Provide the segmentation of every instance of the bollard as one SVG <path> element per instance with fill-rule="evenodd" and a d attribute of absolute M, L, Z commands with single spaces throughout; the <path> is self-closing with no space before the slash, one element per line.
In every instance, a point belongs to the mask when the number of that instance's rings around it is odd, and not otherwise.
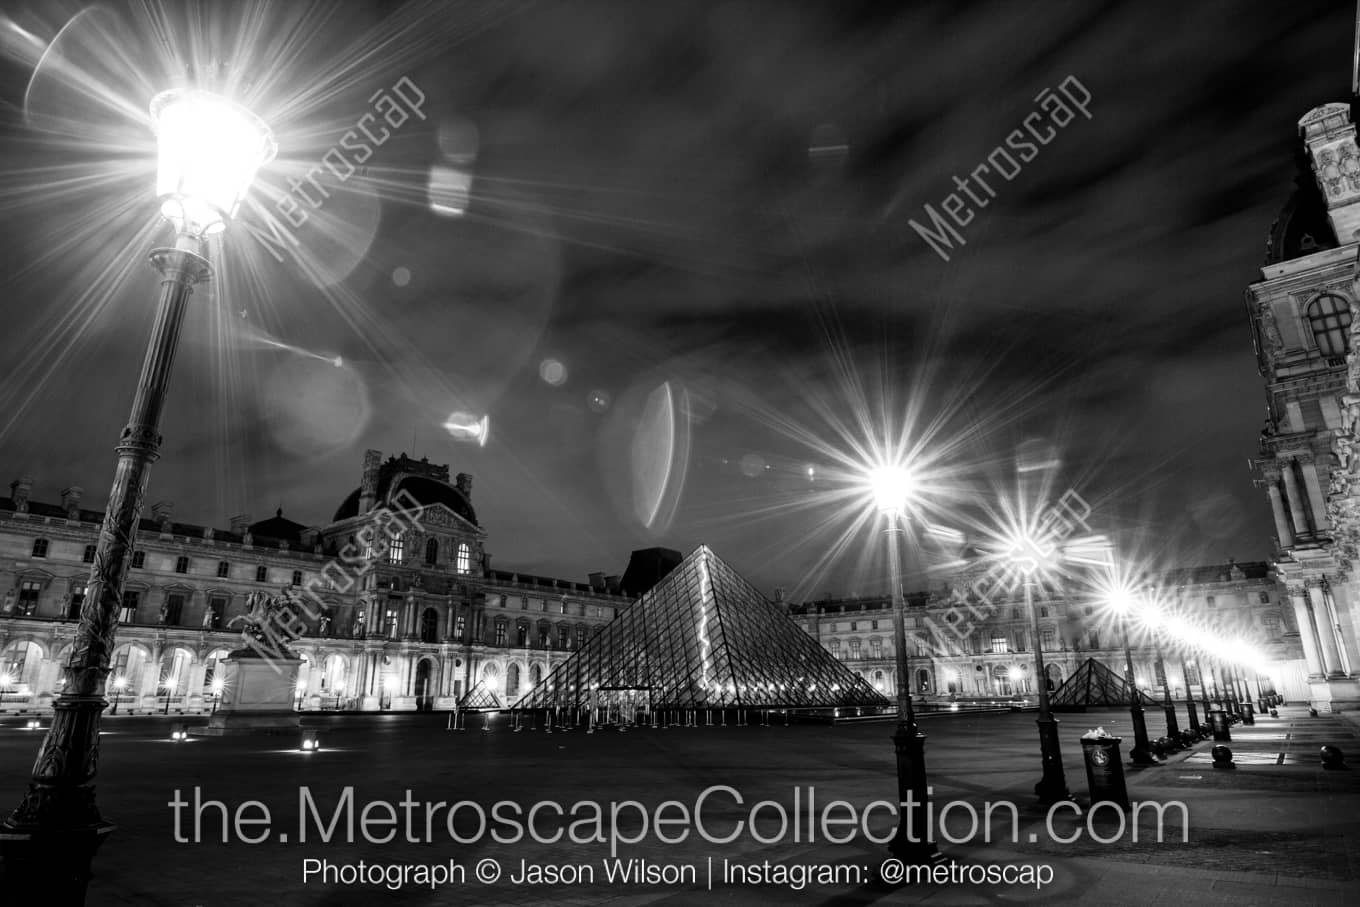
<path fill-rule="evenodd" d="M 1319 711 L 1314 707 L 1310 707 L 1308 711 L 1309 716 L 1314 718 L 1319 717 Z"/>
<path fill-rule="evenodd" d="M 1279 714 L 1277 709 L 1272 707 L 1269 711 L 1270 716 L 1273 718 L 1278 718 Z"/>
<path fill-rule="evenodd" d="M 1211 750 L 1211 756 L 1213 760 L 1213 767 L 1216 769 L 1237 769 L 1233 761 L 1231 749 L 1220 744 L 1214 746 Z"/>
<path fill-rule="evenodd" d="M 1320 750 L 1321 761 L 1323 768 L 1329 770 L 1344 770 L 1348 769 L 1344 761 L 1344 753 L 1340 748 L 1330 745 L 1324 745 Z"/>

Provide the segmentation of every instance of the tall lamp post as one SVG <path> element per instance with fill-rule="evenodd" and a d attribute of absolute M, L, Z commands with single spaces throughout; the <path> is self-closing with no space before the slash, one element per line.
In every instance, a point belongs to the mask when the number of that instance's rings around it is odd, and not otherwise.
<path fill-rule="evenodd" d="M 896 691 L 898 720 L 893 738 L 896 756 L 899 804 L 903 804 L 899 825 L 890 844 L 890 852 L 905 862 L 913 864 L 935 864 L 945 859 L 934 843 L 929 825 L 930 812 L 924 752 L 925 735 L 921 733 L 916 723 L 911 696 L 900 557 L 898 542 L 914 486 L 910 473 L 903 467 L 882 467 L 871 472 L 869 482 L 876 506 L 886 520 L 894 618 L 894 644 L 897 680 Z"/>
<path fill-rule="evenodd" d="M 1052 716 L 1048 686 L 1048 679 L 1042 651 L 1042 639 L 1038 608 L 1034 600 L 1033 589 L 1036 583 L 1033 569 L 1024 574 L 1023 584 L 1026 608 L 1029 615 L 1033 640 L 1035 674 L 1038 688 L 1039 716 L 1037 722 L 1039 732 L 1042 768 L 1042 776 L 1035 786 L 1035 793 L 1042 803 L 1049 805 L 1072 798 L 1065 777 L 1061 754 L 1057 720 Z"/>
<path fill-rule="evenodd" d="M 1118 613 L 1126 664 L 1126 681 L 1130 690 L 1130 711 L 1135 737 L 1134 746 L 1129 755 L 1130 761 L 1136 765 L 1148 766 L 1160 764 L 1151 751 L 1144 712 L 1141 703 L 1141 694 L 1137 687 L 1132 659 L 1128 625 L 1128 612 L 1134 608 L 1136 596 L 1127 592 L 1110 597 Z"/>
<path fill-rule="evenodd" d="M 1164 657 L 1162 642 L 1165 615 L 1161 608 L 1154 600 L 1146 604 L 1143 615 L 1151 631 L 1155 654 L 1157 670 L 1161 673 L 1163 689 L 1163 708 L 1166 724 L 1166 735 L 1174 741 L 1178 741 L 1180 731 L 1171 689 L 1171 681 Z"/>
<path fill-rule="evenodd" d="M 159 457 L 160 422 L 188 300 L 195 286 L 212 276 L 206 254 L 208 237 L 222 232 L 239 208 L 259 168 L 273 158 L 277 148 L 267 124 L 236 103 L 207 92 L 183 89 L 160 93 L 151 102 L 151 117 L 158 142 L 157 191 L 161 212 L 176 231 L 174 246 L 152 250 L 149 260 L 162 276 L 160 298 L 128 421 L 117 446 L 118 462 L 61 695 L 54 703 L 54 718 L 34 765 L 27 792 L 14 812 L 0 825 L 0 847 L 5 857 L 4 891 L 17 900 L 22 894 L 57 903 L 82 903 L 93 855 L 114 827 L 97 809 L 93 784 L 98 760 L 99 728 L 122 596 L 152 463 Z"/>
<path fill-rule="evenodd" d="M 1184 648 L 1182 648 L 1180 658 L 1186 689 L 1186 701 L 1190 731 L 1197 735 L 1201 732 L 1200 722 L 1198 716 L 1191 683 L 1191 678 Z"/>

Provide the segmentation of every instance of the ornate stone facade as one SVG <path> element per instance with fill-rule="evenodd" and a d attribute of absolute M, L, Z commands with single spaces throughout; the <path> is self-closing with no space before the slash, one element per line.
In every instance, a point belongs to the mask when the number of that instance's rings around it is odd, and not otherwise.
<path fill-rule="evenodd" d="M 985 620 L 973 612 L 958 620 L 959 610 L 948 590 L 907 595 L 907 627 L 912 694 L 936 705 L 959 700 L 1033 700 L 1037 691 L 1034 674 L 1031 624 L 1022 596 L 999 596 L 985 608 Z M 1308 673 L 1298 629 L 1293 620 L 1288 594 L 1269 564 L 1255 562 L 1180 569 L 1150 579 L 1174 598 L 1177 609 L 1196 615 L 1224 633 L 1246 638 L 1267 657 L 1247 679 L 1254 694 L 1259 686 L 1277 691 L 1289 701 L 1309 699 Z M 893 612 L 886 597 L 823 600 L 788 606 L 792 616 L 811 635 L 884 694 L 895 695 L 896 683 Z M 1045 667 L 1055 688 L 1088 659 L 1093 657 L 1122 676 L 1125 666 L 1122 634 L 1095 605 L 1075 597 L 1051 593 L 1036 597 Z M 1186 688 L 1182 654 L 1168 645 L 1163 651 L 1164 669 L 1158 671 L 1156 646 L 1135 632 L 1130 639 L 1138 686 L 1160 700 L 1169 681 L 1174 698 L 1183 698 Z M 1192 671 L 1192 686 L 1200 693 Z"/>
<path fill-rule="evenodd" d="M 1322 710 L 1360 707 L 1360 648 L 1357 644 L 1359 590 L 1355 569 L 1360 551 L 1360 306 L 1360 286 L 1356 281 L 1356 233 L 1360 226 L 1360 158 L 1348 105 L 1329 104 L 1308 113 L 1298 125 L 1311 173 L 1300 174 L 1300 187 L 1272 230 L 1261 280 L 1246 288 L 1247 309 L 1253 323 L 1259 369 L 1266 382 L 1268 416 L 1255 466 L 1273 512 L 1278 577 L 1284 582 L 1306 660 L 1311 704 Z"/>
<path fill-rule="evenodd" d="M 630 601 L 618 592 L 617 578 L 593 574 L 590 584 L 492 570 L 472 502 L 470 475 L 451 485 L 447 466 L 368 451 L 361 484 L 326 525 L 305 527 L 278 514 L 265 521 L 236 520 L 230 530 L 176 523 L 167 504 L 142 521 L 124 591 L 108 697 L 121 712 L 209 712 L 219 691 L 212 685 L 217 662 L 244 643 L 238 627 L 252 600 L 290 588 L 311 600 L 313 614 L 291 649 L 303 659 L 296 699 L 300 709 L 407 710 L 450 707 L 460 701 L 495 707 L 515 700 Z M 29 480 L 14 483 L 20 498 L 0 501 L 0 711 L 47 708 L 59 690 L 90 573 L 102 513 L 82 509 L 69 493 L 60 505 L 28 500 Z M 414 499 L 419 515 L 400 524 L 400 540 L 353 557 L 358 539 L 392 537 L 393 512 Z"/>

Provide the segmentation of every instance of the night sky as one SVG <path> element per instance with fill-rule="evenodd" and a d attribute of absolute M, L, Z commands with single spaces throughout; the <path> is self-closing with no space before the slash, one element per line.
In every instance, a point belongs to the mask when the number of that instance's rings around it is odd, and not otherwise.
<path fill-rule="evenodd" d="M 847 523 L 827 494 L 835 462 L 809 438 L 845 447 L 825 416 L 856 405 L 933 425 L 944 512 L 966 523 L 973 503 L 1014 481 L 1017 448 L 1056 451 L 1055 492 L 1071 486 L 1093 505 L 1092 526 L 1165 567 L 1268 557 L 1270 511 L 1247 466 L 1266 414 L 1242 293 L 1259 276 L 1267 232 L 1294 183 L 1298 119 L 1314 106 L 1349 99 L 1355 7 L 1347 3 L 849 3 L 219 4 L 195 19 L 181 6 L 108 5 L 70 24 L 34 77 L 38 54 L 51 40 L 80 7 L 36 0 L 2 7 L 0 330 L 0 486 L 29 473 L 37 501 L 78 483 L 90 508 L 103 507 L 157 294 L 146 251 L 171 240 L 154 204 L 154 141 L 143 111 L 185 61 L 223 60 L 238 92 L 275 130 L 281 148 L 215 258 L 218 280 L 193 296 L 147 501 L 174 501 L 176 519 L 225 527 L 233 513 L 324 524 L 358 481 L 365 448 L 424 457 L 475 477 L 473 496 L 497 568 L 583 580 L 589 571 L 621 573 L 633 548 L 706 544 L 764 590 L 783 585 L 798 597 L 878 592 L 884 583 L 856 557 L 818 562 Z M 943 261 L 912 228 L 1037 108 L 1036 96 L 1073 76 L 1091 93 L 1090 117 L 1070 121 L 959 231 L 965 243 Z M 297 250 L 278 261 L 258 235 L 279 198 L 404 77 L 426 100 L 294 234 Z M 675 396 L 683 457 L 645 408 L 664 384 Z M 634 475 L 633 451 L 672 452 L 668 489 Z M 485 447 L 443 427 L 453 412 L 491 420 Z M 433 169 L 471 177 L 469 196 L 426 192 Z M 158 43 L 150 21 L 174 26 Z"/>

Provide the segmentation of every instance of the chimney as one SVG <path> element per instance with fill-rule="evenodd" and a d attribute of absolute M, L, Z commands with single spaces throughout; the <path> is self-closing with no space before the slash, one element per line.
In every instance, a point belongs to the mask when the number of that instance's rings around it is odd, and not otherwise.
<path fill-rule="evenodd" d="M 66 511 L 68 520 L 78 521 L 80 517 L 80 505 L 84 490 L 79 486 L 71 486 L 61 491 L 62 508 Z"/>
<path fill-rule="evenodd" d="M 233 534 L 242 535 L 246 534 L 252 521 L 250 514 L 240 514 L 230 518 L 230 529 Z"/>
<path fill-rule="evenodd" d="M 783 604 L 785 601 L 785 591 L 784 587 L 776 587 L 774 591 L 774 602 L 777 604 Z"/>
<path fill-rule="evenodd" d="M 605 576 L 603 572 L 593 572 L 588 575 L 589 585 L 592 591 L 602 593 L 606 591 Z"/>
<path fill-rule="evenodd" d="M 621 594 L 620 587 L 620 581 L 621 577 L 618 575 L 611 575 L 605 577 L 606 590 L 608 594 L 615 595 Z"/>
<path fill-rule="evenodd" d="M 1356 128 L 1350 121 L 1349 104 L 1333 103 L 1316 108 L 1305 115 L 1298 123 L 1300 135 L 1306 146 L 1312 171 L 1327 208 L 1327 215 L 1338 242 L 1343 245 L 1356 239 L 1360 228 L 1360 147 L 1356 147 Z"/>
<path fill-rule="evenodd" d="M 371 511 L 376 504 L 382 452 L 375 449 L 367 449 L 364 456 L 358 513 L 362 515 Z"/>
<path fill-rule="evenodd" d="M 173 502 L 162 501 L 151 504 L 152 520 L 157 523 L 163 536 L 172 533 L 173 526 L 172 522 Z"/>
<path fill-rule="evenodd" d="M 16 513 L 28 513 L 28 500 L 34 480 L 28 476 L 23 476 L 11 483 L 11 497 Z"/>

